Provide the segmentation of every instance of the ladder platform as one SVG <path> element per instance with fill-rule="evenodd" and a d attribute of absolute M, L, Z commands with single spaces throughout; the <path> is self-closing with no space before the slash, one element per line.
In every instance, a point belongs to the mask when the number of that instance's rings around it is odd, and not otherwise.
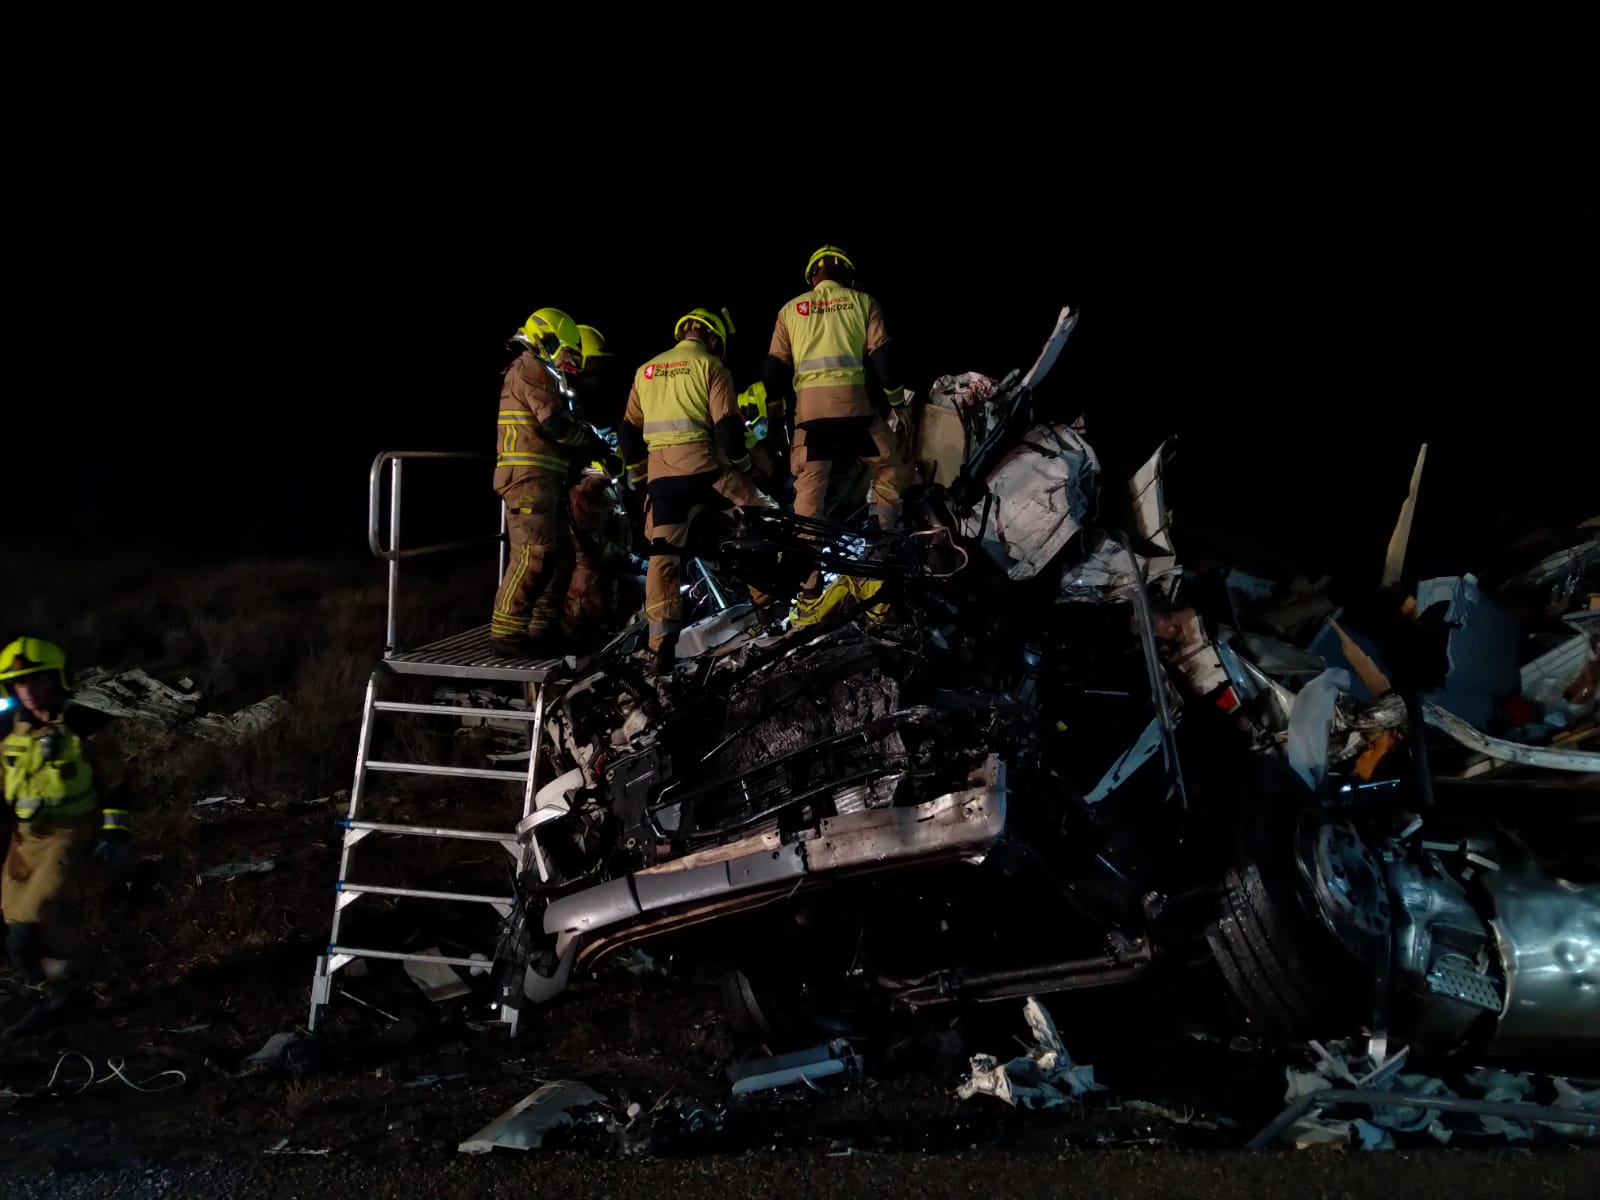
<path fill-rule="evenodd" d="M 560 658 L 538 659 L 507 658 L 493 653 L 489 646 L 490 625 L 486 624 L 461 634 L 430 643 L 413 650 L 387 653 L 383 660 L 385 666 L 398 673 L 433 677 L 542 683 L 562 668 L 564 660 Z"/>

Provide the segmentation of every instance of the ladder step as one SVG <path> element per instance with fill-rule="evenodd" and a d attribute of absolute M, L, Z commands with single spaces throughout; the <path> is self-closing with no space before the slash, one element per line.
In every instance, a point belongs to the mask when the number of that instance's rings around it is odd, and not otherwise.
<path fill-rule="evenodd" d="M 374 761 L 367 761 L 365 765 L 365 770 L 465 778 L 496 779 L 526 783 L 528 775 L 526 771 L 520 772 L 478 768 L 450 767 L 430 764 L 420 764 Z"/>
<path fill-rule="evenodd" d="M 359 830 L 415 836 L 447 838 L 500 843 L 506 845 L 519 845 L 519 839 L 513 834 L 496 833 L 489 831 L 474 831 L 437 827 L 406 825 L 346 819 L 336 823 L 347 830 Z"/>
<path fill-rule="evenodd" d="M 338 881 L 335 886 L 336 891 L 348 894 L 366 894 L 465 902 L 476 902 L 497 905 L 514 906 L 516 902 L 514 897 L 483 895 L 349 883 L 345 881 Z"/>
<path fill-rule="evenodd" d="M 408 962 L 428 962 L 468 968 L 486 969 L 493 965 L 489 958 L 478 959 L 355 948 L 338 945 L 330 945 L 327 952 L 329 956 L 344 955 L 356 958 L 369 958 Z"/>
<path fill-rule="evenodd" d="M 535 720 L 534 712 L 515 709 L 482 708 L 385 701 L 376 701 L 373 706 L 378 711 L 429 714 L 460 714 L 481 717 L 499 717 L 531 722 Z"/>

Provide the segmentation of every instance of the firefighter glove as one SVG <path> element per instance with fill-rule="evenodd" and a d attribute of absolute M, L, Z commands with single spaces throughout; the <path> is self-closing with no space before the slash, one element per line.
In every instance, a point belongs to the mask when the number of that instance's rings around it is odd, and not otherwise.
<path fill-rule="evenodd" d="M 103 831 L 95 849 L 93 857 L 95 862 L 110 869 L 116 875 L 125 874 L 139 862 L 139 855 L 126 830 L 111 829 Z"/>

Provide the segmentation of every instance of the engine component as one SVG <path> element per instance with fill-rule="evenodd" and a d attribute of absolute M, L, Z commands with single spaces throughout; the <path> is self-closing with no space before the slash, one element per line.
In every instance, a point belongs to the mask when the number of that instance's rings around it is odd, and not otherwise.
<path fill-rule="evenodd" d="M 604 770 L 604 783 L 609 793 L 609 807 L 622 827 L 622 843 L 625 848 L 644 850 L 647 863 L 652 861 L 655 838 L 646 821 L 646 808 L 672 776 L 671 760 L 658 745 L 653 745 L 639 753 L 607 763 Z"/>
<path fill-rule="evenodd" d="M 1447 1050 L 1461 1044 L 1486 1013 L 1498 1015 L 1502 1007 L 1500 980 L 1491 972 L 1496 963 L 1491 930 L 1472 905 L 1463 886 L 1445 871 L 1436 856 L 1430 854 L 1423 862 L 1402 859 L 1388 863 L 1386 875 L 1394 906 L 1393 941 L 1396 1015 L 1405 1039 L 1425 1048 Z"/>

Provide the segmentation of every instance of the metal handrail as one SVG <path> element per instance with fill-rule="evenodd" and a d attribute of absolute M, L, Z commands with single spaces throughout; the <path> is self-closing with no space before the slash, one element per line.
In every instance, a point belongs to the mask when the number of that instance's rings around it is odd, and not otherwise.
<path fill-rule="evenodd" d="M 389 563 L 386 642 L 386 656 L 396 652 L 397 604 L 400 560 L 480 545 L 493 541 L 501 543 L 497 564 L 496 585 L 504 578 L 506 547 L 506 513 L 502 505 L 499 534 L 491 536 L 483 535 L 424 547 L 405 549 L 401 547 L 401 512 L 402 462 L 407 459 L 439 459 L 492 461 L 492 456 L 475 452 L 435 451 L 382 451 L 374 459 L 369 476 L 369 511 L 368 534 L 369 547 L 374 556 Z M 389 544 L 386 549 L 381 542 L 382 486 L 383 467 L 387 463 L 391 466 Z"/>

